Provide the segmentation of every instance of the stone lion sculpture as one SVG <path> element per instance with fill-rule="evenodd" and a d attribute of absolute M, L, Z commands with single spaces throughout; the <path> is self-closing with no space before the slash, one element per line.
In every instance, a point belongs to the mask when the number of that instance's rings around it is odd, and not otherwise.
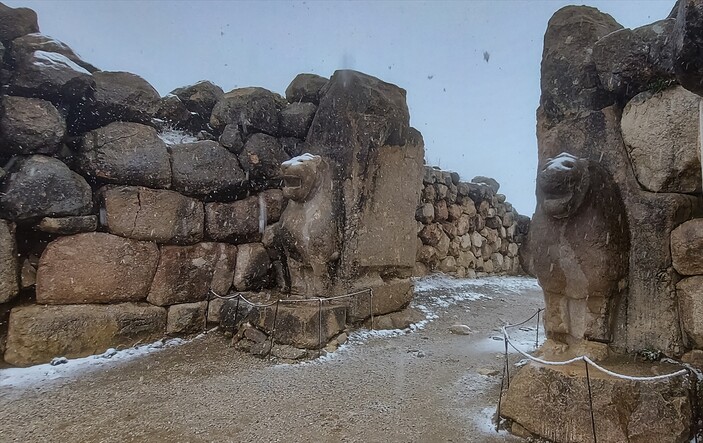
<path fill-rule="evenodd" d="M 599 358 L 612 340 L 619 305 L 626 287 L 629 262 L 629 236 L 628 223 L 621 197 L 610 175 L 596 163 L 564 152 L 549 160 L 539 169 L 537 179 L 537 207 L 526 242 L 520 251 L 524 268 L 537 277 L 544 291 L 546 309 L 544 319 L 546 334 L 551 346 L 563 350 L 572 346 L 574 353 L 584 352 Z"/>
<path fill-rule="evenodd" d="M 291 293 L 310 296 L 328 296 L 333 288 L 336 264 L 339 256 L 338 226 L 334 208 L 331 169 L 322 157 L 305 153 L 281 164 L 281 173 L 284 181 L 283 194 L 289 201 L 280 219 L 279 241 L 287 261 Z"/>

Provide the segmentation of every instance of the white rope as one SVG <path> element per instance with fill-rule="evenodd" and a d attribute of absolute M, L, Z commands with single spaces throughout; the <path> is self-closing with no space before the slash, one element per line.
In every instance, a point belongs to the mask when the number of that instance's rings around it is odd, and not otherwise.
<path fill-rule="evenodd" d="M 504 340 L 514 349 L 520 354 L 528 359 L 544 365 L 559 366 L 568 365 L 579 361 L 583 361 L 604 373 L 617 378 L 632 381 L 654 381 L 677 377 L 688 374 L 688 369 L 682 369 L 673 373 L 654 376 L 631 376 L 614 372 L 599 365 L 585 355 L 577 357 L 564 361 L 548 361 L 531 355 L 518 348 L 512 341 L 506 329 L 520 325 L 505 325 L 502 329 Z"/>
<path fill-rule="evenodd" d="M 367 288 L 356 292 L 327 298 L 317 297 L 302 299 L 281 299 L 267 304 L 259 303 L 255 303 L 247 299 L 240 293 L 229 296 L 220 295 L 211 289 L 208 291 L 217 298 L 226 300 L 230 300 L 238 297 L 243 301 L 253 307 L 269 307 L 275 305 L 277 302 L 290 304 L 299 303 L 323 303 L 323 302 L 353 297 L 365 293 L 373 293 L 371 289 Z"/>

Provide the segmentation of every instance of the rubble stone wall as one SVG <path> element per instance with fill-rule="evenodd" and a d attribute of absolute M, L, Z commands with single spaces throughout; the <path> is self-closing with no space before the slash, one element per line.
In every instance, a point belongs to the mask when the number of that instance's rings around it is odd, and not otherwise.
<path fill-rule="evenodd" d="M 437 271 L 461 277 L 474 278 L 487 275 L 516 275 L 522 272 L 518 256 L 519 247 L 529 227 L 529 217 L 519 215 L 516 209 L 506 200 L 506 196 L 498 193 L 499 185 L 493 178 L 475 177 L 472 182 L 461 182 L 458 174 L 426 165 L 423 181 L 424 186 L 416 215 L 418 239 L 415 274 L 419 276 Z"/>

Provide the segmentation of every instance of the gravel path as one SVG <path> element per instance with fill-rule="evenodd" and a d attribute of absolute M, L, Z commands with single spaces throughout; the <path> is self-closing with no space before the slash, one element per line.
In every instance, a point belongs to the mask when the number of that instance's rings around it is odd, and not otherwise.
<path fill-rule="evenodd" d="M 296 442 L 516 442 L 521 441 L 504 433 L 496 434 L 491 425 L 500 383 L 500 375 L 480 375 L 491 370 L 501 371 L 503 341 L 492 340 L 501 324 L 523 320 L 542 305 L 541 292 L 531 279 L 493 279 L 454 281 L 426 280 L 420 285 L 416 302 L 439 316 L 420 331 L 392 337 L 353 335 L 356 339 L 324 359 L 291 366 L 257 359 L 231 349 L 221 334 L 210 334 L 181 345 L 122 362 L 71 372 L 55 381 L 39 379 L 13 386 L 0 386 L 0 441 L 124 442 L 131 441 L 168 442 Z M 474 332 L 466 336 L 449 334 L 448 327 L 458 323 L 469 325 Z M 535 332 L 524 331 L 522 339 L 528 349 Z"/>

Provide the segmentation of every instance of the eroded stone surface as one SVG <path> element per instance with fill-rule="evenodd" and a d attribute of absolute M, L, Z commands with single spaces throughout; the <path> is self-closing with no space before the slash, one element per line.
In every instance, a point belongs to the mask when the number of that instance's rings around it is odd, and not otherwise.
<path fill-rule="evenodd" d="M 110 233 L 139 240 L 152 241 L 160 243 L 191 244 L 202 240 L 204 229 L 204 213 L 203 204 L 197 200 L 182 195 L 174 191 L 149 189 L 141 187 L 123 186 L 105 189 L 102 194 L 105 213 L 105 224 Z"/>
<path fill-rule="evenodd" d="M 18 266 L 16 256 L 15 230 L 13 224 L 5 220 L 0 220 L 0 303 L 6 303 L 15 297 L 18 293 Z"/>
<path fill-rule="evenodd" d="M 221 243 L 202 242 L 191 246 L 162 246 L 158 265 L 147 300 L 151 303 L 160 306 L 196 302 L 206 299 L 209 289 L 220 295 L 226 294 L 231 288 L 237 254 L 237 247 Z"/>
<path fill-rule="evenodd" d="M 48 245 L 39 262 L 36 290 L 38 304 L 109 303 L 144 300 L 149 292 L 159 258 L 159 252 L 156 244 L 128 239 L 105 233 L 92 232 L 58 238 Z"/>
<path fill-rule="evenodd" d="M 5 361 L 13 365 L 22 366 L 49 362 L 53 357 L 60 356 L 75 358 L 101 353 L 111 347 L 130 346 L 140 342 L 148 342 L 161 338 L 165 332 L 167 315 L 166 309 L 143 303 L 121 303 L 106 305 L 85 304 L 54 306 L 28 305 L 15 308 L 11 311 L 6 351 L 4 355 Z"/>
<path fill-rule="evenodd" d="M 671 232 L 671 245 L 672 263 L 677 272 L 683 275 L 692 275 L 703 274 L 703 219 L 696 219 L 683 223 Z"/>

